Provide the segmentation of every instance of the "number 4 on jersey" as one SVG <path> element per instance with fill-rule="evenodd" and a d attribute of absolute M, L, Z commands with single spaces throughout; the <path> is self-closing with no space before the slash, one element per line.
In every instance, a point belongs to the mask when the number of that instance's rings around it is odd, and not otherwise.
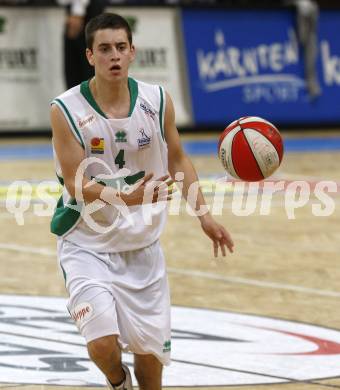
<path fill-rule="evenodd" d="M 133 185 L 134 184 L 139 180 L 145 176 L 145 171 L 140 171 L 132 175 L 126 176 L 124 179 L 125 183 L 129 185 Z M 124 153 L 125 152 L 122 148 L 118 153 L 114 161 L 117 166 L 118 164 L 119 169 L 121 169 L 125 166 Z"/>
<path fill-rule="evenodd" d="M 122 169 L 124 166 L 125 165 L 124 154 L 125 151 L 122 148 L 117 155 L 114 161 L 115 161 L 115 164 L 118 165 L 119 169 Z"/>

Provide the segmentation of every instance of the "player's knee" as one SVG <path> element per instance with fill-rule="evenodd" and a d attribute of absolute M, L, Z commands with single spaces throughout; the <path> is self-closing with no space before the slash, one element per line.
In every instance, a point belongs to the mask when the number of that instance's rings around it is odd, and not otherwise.
<path fill-rule="evenodd" d="M 88 343 L 87 346 L 89 355 L 92 361 L 97 362 L 104 361 L 108 361 L 112 362 L 113 366 L 120 366 L 121 358 L 121 353 L 117 343 L 116 336 L 106 336 L 94 340 Z"/>
<path fill-rule="evenodd" d="M 139 385 L 141 389 L 156 389 L 161 388 L 161 377 L 162 367 L 158 360 L 154 356 L 150 355 L 146 355 L 141 359 L 135 360 L 134 373 Z"/>

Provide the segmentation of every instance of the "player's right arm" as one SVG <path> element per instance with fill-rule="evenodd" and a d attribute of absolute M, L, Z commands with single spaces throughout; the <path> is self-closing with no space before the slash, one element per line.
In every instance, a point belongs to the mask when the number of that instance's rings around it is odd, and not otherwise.
<path fill-rule="evenodd" d="M 78 168 L 82 161 L 86 158 L 84 150 L 71 131 L 67 121 L 57 105 L 52 105 L 50 115 L 53 138 L 53 143 L 62 172 L 65 188 L 74 199 L 80 191 L 76 191 L 76 175 Z M 111 204 L 115 204 L 122 201 L 128 206 L 142 204 L 143 202 L 147 184 L 153 176 L 151 172 L 143 178 L 134 188 L 134 190 L 128 193 L 120 192 L 111 187 L 106 187 L 98 183 L 91 181 L 91 185 L 87 186 L 90 180 L 83 175 L 81 186 L 82 199 L 76 199 L 90 203 L 99 199 Z M 161 188 L 161 184 L 151 190 L 155 193 L 151 196 L 152 202 L 156 201 Z M 157 180 L 165 183 L 168 177 L 163 177 Z M 168 187 L 168 181 L 165 185 Z"/>
<path fill-rule="evenodd" d="M 71 131 L 67 122 L 57 105 L 52 105 L 50 114 L 53 138 L 53 143 L 62 172 L 65 187 L 71 196 L 75 199 L 76 195 L 75 178 L 78 167 L 85 158 L 85 152 L 84 150 Z M 103 185 L 96 183 L 87 188 L 84 188 L 89 181 L 89 180 L 83 177 L 82 186 L 83 199 L 88 203 L 100 198 L 100 194 L 104 187 Z"/>

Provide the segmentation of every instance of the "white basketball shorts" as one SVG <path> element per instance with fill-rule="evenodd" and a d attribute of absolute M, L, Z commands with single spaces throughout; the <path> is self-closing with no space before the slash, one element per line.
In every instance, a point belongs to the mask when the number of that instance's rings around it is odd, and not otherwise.
<path fill-rule="evenodd" d="M 170 325 L 170 300 L 165 261 L 159 241 L 139 250 L 117 253 L 97 253 L 74 244 L 64 239 L 58 238 L 58 260 L 63 272 L 69 296 L 67 307 L 80 332 L 85 338 L 87 342 L 109 335 L 118 335 L 118 341 L 123 351 L 130 351 L 137 354 L 154 354 L 164 366 L 170 363 L 171 330 Z"/>

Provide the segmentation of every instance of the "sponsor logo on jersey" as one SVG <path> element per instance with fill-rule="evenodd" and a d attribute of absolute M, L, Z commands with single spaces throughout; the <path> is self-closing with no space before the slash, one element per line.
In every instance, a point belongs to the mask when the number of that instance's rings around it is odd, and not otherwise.
<path fill-rule="evenodd" d="M 127 141 L 126 135 L 127 137 L 127 135 L 125 131 L 118 131 L 115 135 L 116 137 L 115 142 L 118 143 L 126 143 Z"/>
<path fill-rule="evenodd" d="M 323 379 L 340 377 L 340 330 L 299 322 L 248 314 L 198 308 L 172 306 L 171 312 L 172 324 L 171 344 L 169 339 L 160 347 L 161 351 L 171 348 L 176 351 L 172 357 L 173 364 L 164 372 L 164 387 L 193 387 L 246 386 L 288 384 L 294 388 L 294 384 L 317 389 L 324 387 L 320 383 Z M 14 295 L 0 295 L 0 332 L 1 336 L 0 383 L 15 384 L 54 385 L 92 387 L 104 386 L 105 378 L 89 359 L 85 341 L 76 328 L 73 320 L 67 312 L 66 307 L 67 299 L 61 298 Z M 83 301 L 83 305 L 75 308 L 75 317 L 82 322 L 92 314 L 88 303 Z M 123 359 L 131 368 L 133 364 L 133 354 L 124 354 Z"/>
<path fill-rule="evenodd" d="M 101 138 L 95 137 L 91 139 L 91 153 L 94 154 L 103 154 L 104 152 L 104 147 L 105 145 L 104 138 Z"/>
<path fill-rule="evenodd" d="M 139 129 L 139 130 L 141 137 L 137 139 L 139 149 L 143 149 L 149 147 L 151 142 L 151 137 L 147 135 L 144 128 Z"/>
<path fill-rule="evenodd" d="M 140 103 L 140 107 L 144 112 L 146 115 L 151 117 L 151 119 L 155 120 L 155 111 L 153 111 L 150 107 L 143 103 Z"/>
<path fill-rule="evenodd" d="M 163 347 L 163 351 L 164 353 L 172 351 L 171 350 L 171 340 L 168 340 L 164 342 Z"/>
<path fill-rule="evenodd" d="M 85 303 L 78 304 L 71 313 L 71 315 L 73 319 L 77 324 L 78 325 L 85 320 L 89 319 L 92 315 L 93 313 L 93 309 L 91 305 L 91 304 L 85 302 Z"/>
<path fill-rule="evenodd" d="M 95 116 L 92 114 L 84 118 L 79 120 L 78 123 L 79 128 L 81 129 L 88 125 L 89 125 L 95 121 Z"/>

